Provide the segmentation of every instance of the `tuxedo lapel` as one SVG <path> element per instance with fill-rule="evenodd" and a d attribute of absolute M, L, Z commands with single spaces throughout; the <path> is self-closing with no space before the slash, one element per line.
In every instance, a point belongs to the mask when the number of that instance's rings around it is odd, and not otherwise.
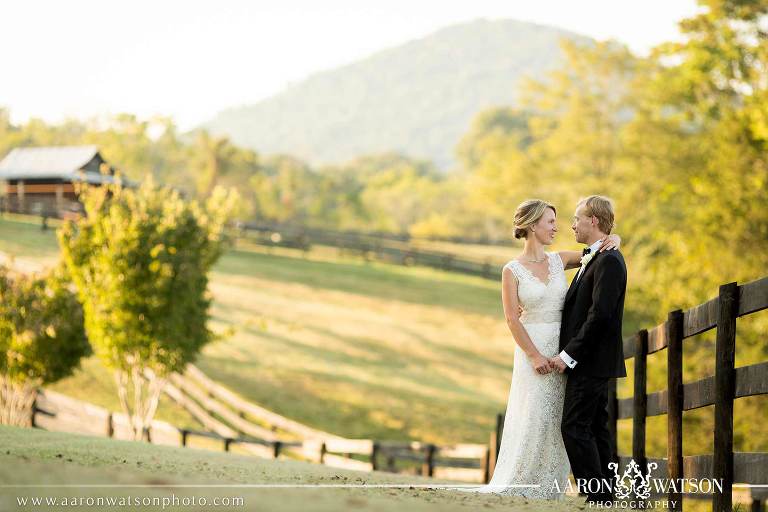
<path fill-rule="evenodd" d="M 568 290 L 566 294 L 565 301 L 566 304 L 572 296 L 577 286 L 577 280 L 575 276 L 573 280 L 572 280 Z M 578 272 L 577 270 L 577 274 L 578 276 Z"/>
<path fill-rule="evenodd" d="M 583 271 L 581 275 L 578 279 L 575 276 L 566 294 L 565 302 L 568 302 L 578 288 L 580 284 L 583 280 L 589 268 L 593 263 L 600 255 L 600 252 L 596 252 L 587 264 Z M 577 274 L 578 277 L 578 271 Z"/>

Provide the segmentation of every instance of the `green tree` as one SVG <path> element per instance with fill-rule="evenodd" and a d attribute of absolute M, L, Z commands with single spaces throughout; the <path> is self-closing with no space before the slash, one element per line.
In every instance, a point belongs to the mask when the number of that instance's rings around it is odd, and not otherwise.
<path fill-rule="evenodd" d="M 495 240 L 509 238 L 513 225 L 513 212 L 519 203 L 526 198 L 537 196 L 544 180 L 533 172 L 528 149 L 532 141 L 529 128 L 530 116 L 524 112 L 511 108 L 503 107 L 488 110 L 477 115 L 469 131 L 462 139 L 456 149 L 462 168 L 462 179 L 465 185 L 464 207 L 480 232 Z M 464 225 L 465 232 L 472 227 Z"/>
<path fill-rule="evenodd" d="M 413 161 L 407 158 L 384 156 L 385 164 L 374 170 L 363 169 L 364 185 L 360 198 L 368 218 L 367 229 L 400 234 L 408 233 L 410 227 L 428 216 L 441 180 L 439 174 L 429 165 L 424 162 Z"/>
<path fill-rule="evenodd" d="M 91 353 L 91 348 L 86 338 L 83 322 L 83 311 L 74 293 L 69 290 L 69 282 L 62 267 L 57 267 L 44 276 L 12 275 L 6 267 L 0 266 L 0 353 L 4 355 L 0 359 L 0 424 L 31 426 L 33 402 L 39 387 L 59 380 L 70 375 L 80 362 L 81 358 Z"/>
<path fill-rule="evenodd" d="M 765 32 L 768 3 L 737 0 L 703 0 L 701 13 L 681 23 L 684 41 L 661 45 L 647 58 L 637 57 L 611 41 L 583 47 L 565 44 L 566 63 L 545 81 L 529 83 L 521 105 L 528 114 L 528 132 L 518 131 L 513 123 L 494 123 L 499 113 L 487 113 L 487 122 L 480 117 L 464 151 L 470 189 L 480 204 L 488 203 L 488 217 L 501 222 L 503 212 L 510 214 L 518 197 L 542 196 L 565 208 L 573 205 L 578 197 L 597 192 L 614 197 L 617 207 L 617 229 L 624 237 L 630 276 L 625 327 L 628 332 L 662 322 L 670 310 L 691 307 L 716 295 L 719 284 L 731 281 L 743 282 L 764 276 L 768 261 L 768 150 L 766 134 L 768 75 L 768 39 Z M 759 316 L 739 322 L 738 366 L 766 360 L 764 336 L 768 320 Z M 740 402 L 744 414 L 736 418 L 737 438 L 745 451 L 765 449 L 765 425 L 746 419 L 759 414 L 760 404 L 747 398 Z M 713 372 L 711 332 L 686 345 L 685 380 L 699 379 Z M 703 410 L 685 416 L 687 453 L 710 453 L 712 420 Z M 651 389 L 665 388 L 664 369 L 650 366 L 649 383 Z M 664 448 L 652 431 L 649 435 L 649 452 L 663 453 Z"/>
<path fill-rule="evenodd" d="M 200 131 L 192 148 L 192 160 L 195 171 L 196 191 L 198 197 L 207 197 L 216 185 L 219 177 L 229 171 L 228 164 L 235 150 L 226 137 L 213 137 L 206 131 Z"/>
<path fill-rule="evenodd" d="M 768 39 L 765 32 L 768 4 L 758 1 L 704 0 L 699 14 L 680 23 L 683 41 L 659 46 L 648 60 L 634 89 L 635 115 L 623 132 L 634 153 L 627 161 L 627 173 L 637 177 L 634 187 L 635 202 L 645 206 L 632 227 L 633 245 L 639 254 L 634 265 L 646 278 L 636 306 L 657 319 L 671 309 L 688 307 L 715 296 L 719 284 L 732 281 L 745 282 L 763 276 L 768 265 L 768 162 L 768 139 L 765 128 L 768 93 Z M 766 426 L 749 419 L 760 415 L 764 405 L 758 397 L 739 400 L 740 414 L 735 417 L 735 449 L 743 451 L 765 451 Z M 736 366 L 764 361 L 766 357 L 764 334 L 768 328 L 768 318 L 758 315 L 740 320 Z M 713 336 L 710 332 L 686 347 L 686 379 L 702 378 L 713 371 Z M 710 414 L 690 414 L 685 424 L 710 433 L 714 423 Z M 711 451 L 711 438 L 694 434 L 687 443 L 690 454 Z M 650 376 L 663 386 L 663 376 Z"/>
<path fill-rule="evenodd" d="M 764 28 L 768 5 L 764 2 L 725 0 L 708 0 L 700 2 L 705 8 L 699 15 L 681 22 L 684 42 L 664 44 L 655 50 L 643 80 L 636 88 L 636 116 L 624 131 L 635 150 L 629 172 L 640 179 L 642 198 L 648 198 L 652 208 L 649 215 L 635 226 L 649 257 L 643 260 L 647 272 L 670 285 L 654 292 L 653 301 L 661 312 L 705 299 L 721 282 L 753 279 L 765 272 L 768 249 L 768 211 L 764 206 L 768 197 L 768 164 L 765 157 L 768 144 L 764 121 L 768 110 L 768 42 Z"/>
<path fill-rule="evenodd" d="M 82 193 L 86 216 L 77 221 L 64 224 L 57 233 L 64 260 L 73 278 L 84 312 L 86 330 L 96 353 L 105 365 L 114 371 L 122 408 L 131 419 L 134 436 L 139 439 L 154 415 L 162 389 L 169 374 L 183 369 L 214 336 L 207 326 L 210 296 L 207 290 L 208 272 L 224 250 L 226 242 L 224 228 L 237 204 L 237 194 L 217 187 L 204 204 L 183 201 L 178 192 L 167 187 L 157 187 L 149 176 L 135 189 L 114 186 L 85 188 Z"/>
<path fill-rule="evenodd" d="M 545 184 L 539 193 L 559 205 L 568 219 L 577 199 L 594 193 L 615 195 L 621 185 L 617 179 L 624 152 L 620 136 L 621 128 L 631 114 L 628 97 L 638 61 L 625 47 L 611 41 L 579 46 L 573 42 L 563 41 L 562 46 L 566 64 L 560 69 L 553 71 L 546 82 L 529 81 L 523 86 L 522 97 L 524 108 L 530 112 L 529 127 L 533 141 L 525 152 L 531 162 L 527 173 Z"/>
<path fill-rule="evenodd" d="M 250 187 L 253 194 L 254 204 L 253 208 L 257 218 L 271 222 L 288 223 L 306 223 L 310 214 L 311 204 L 316 201 L 318 191 L 315 186 L 319 181 L 318 177 L 307 164 L 297 159 L 282 155 L 276 155 L 265 160 L 258 172 L 252 174 L 250 178 Z"/>

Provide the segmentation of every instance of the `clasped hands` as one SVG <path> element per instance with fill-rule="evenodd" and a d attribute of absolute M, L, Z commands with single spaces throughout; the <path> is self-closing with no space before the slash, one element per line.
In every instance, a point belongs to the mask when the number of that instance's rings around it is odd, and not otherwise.
<path fill-rule="evenodd" d="M 534 369 L 538 374 L 543 375 L 547 374 L 553 371 L 556 371 L 563 374 L 567 366 L 559 355 L 549 358 L 547 358 L 540 354 L 539 354 L 533 358 L 532 363 Z"/>

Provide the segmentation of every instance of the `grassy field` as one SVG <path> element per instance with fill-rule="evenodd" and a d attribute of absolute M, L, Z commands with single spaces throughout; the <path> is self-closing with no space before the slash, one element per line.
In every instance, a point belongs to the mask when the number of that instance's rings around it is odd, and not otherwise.
<path fill-rule="evenodd" d="M 57 261 L 59 250 L 54 230 L 41 231 L 39 220 L 18 216 L 0 220 L 0 252 L 15 258 L 20 269 L 34 269 L 39 267 L 52 265 Z M 83 361 L 81 367 L 74 376 L 51 385 L 51 389 L 92 403 L 116 411 L 120 410 L 116 387 L 113 376 L 96 358 L 90 358 Z M 159 405 L 156 419 L 167 421 L 180 427 L 190 427 L 199 428 L 200 424 L 188 413 L 164 395 Z M 55 226 L 56 222 L 51 220 L 50 225 Z"/>
<path fill-rule="evenodd" d="M 210 286 L 214 296 L 212 329 L 232 335 L 205 348 L 197 365 L 210 376 L 250 400 L 310 426 L 350 437 L 389 439 L 416 439 L 434 443 L 487 442 L 495 414 L 504 409 L 510 385 L 514 343 L 503 319 L 497 282 L 420 267 L 406 267 L 339 258 L 336 251 L 319 248 L 304 256 L 297 250 L 242 247 L 229 251 L 214 269 Z M 37 221 L 0 220 L 0 251 L 13 254 L 25 262 L 49 264 L 56 260 L 58 249 L 53 231 L 41 232 Z M 118 406 L 112 379 L 95 359 L 89 359 L 75 376 L 54 385 L 52 389 L 114 409 Z M 159 418 L 181 426 L 194 422 L 186 413 L 167 401 L 160 406 Z M 625 452 L 629 449 L 630 427 L 623 425 L 620 443 Z"/>
<path fill-rule="evenodd" d="M 220 333 L 232 329 L 232 336 L 207 346 L 197 364 L 204 372 L 245 397 L 275 411 L 318 428 L 351 437 L 374 437 L 384 439 L 419 439 L 432 442 L 486 442 L 495 413 L 504 408 L 510 381 L 514 345 L 502 317 L 497 282 L 424 268 L 411 268 L 339 258 L 331 252 L 310 252 L 305 259 L 297 250 L 235 250 L 228 252 L 214 269 L 211 284 L 214 299 L 212 328 Z M 53 231 L 42 232 L 36 221 L 0 220 L 0 251 L 15 255 L 20 261 L 49 264 L 56 260 L 58 249 Z M 111 376 L 92 358 L 75 376 L 54 385 L 53 389 L 109 407 L 118 407 Z M 178 423 L 192 421 L 170 404 L 164 403 L 159 418 Z"/>
<path fill-rule="evenodd" d="M 504 324 L 496 282 L 419 267 L 411 268 L 341 258 L 335 250 L 320 247 L 303 256 L 299 251 L 242 246 L 228 252 L 214 269 L 210 286 L 214 296 L 212 328 L 221 333 L 231 330 L 231 335 L 206 347 L 197 365 L 210 376 L 254 402 L 309 425 L 349 437 L 388 439 L 418 439 L 436 443 L 487 442 L 494 414 L 505 407 L 512 368 L 513 341 Z M 35 265 L 55 263 L 58 251 L 53 231 L 41 232 L 38 224 L 0 219 L 0 251 L 16 255 L 21 262 Z M 54 385 L 53 389 L 115 409 L 118 403 L 111 378 L 95 359 L 89 359 L 75 376 Z M 159 418 L 181 426 L 195 421 L 166 399 L 159 410 Z M 619 452 L 631 453 L 631 419 L 619 422 Z M 654 424 L 664 418 L 650 418 L 649 430 L 664 432 L 666 424 Z M 619 396 L 626 396 L 632 379 L 625 379 Z M 699 502 L 687 506 L 693 510 L 703 510 L 709 506 Z M 344 502 L 330 501 L 329 509 Z M 373 506 L 378 497 L 365 502 Z"/>
<path fill-rule="evenodd" d="M 37 497 L 76 500 L 103 497 L 138 499 L 158 499 L 159 506 L 141 506 L 141 510 L 162 510 L 162 499 L 178 498 L 182 506 L 168 506 L 164 510 L 197 510 L 204 509 L 257 510 L 275 512 L 294 511 L 384 510 L 448 512 L 452 511 L 493 510 L 535 511 L 542 510 L 543 502 L 517 498 L 471 494 L 453 490 L 412 486 L 438 483 L 429 479 L 382 473 L 363 473 L 289 460 L 272 460 L 192 449 L 155 446 L 142 443 L 0 426 L 0 506 L 2 510 L 77 509 L 100 509 L 108 507 L 61 507 L 47 507 L 19 506 L 17 500 Z M 546 509 L 554 512 L 584 509 L 583 499 L 566 496 L 562 503 L 546 502 Z M 209 503 L 206 507 L 184 506 L 182 499 L 204 499 Z M 340 484 L 377 485 L 381 487 L 316 487 Z M 211 507 L 215 499 L 230 506 Z M 310 484 L 315 487 L 284 487 Z M 231 505 L 242 498 L 242 506 Z M 272 485 L 283 487 L 254 487 Z"/>

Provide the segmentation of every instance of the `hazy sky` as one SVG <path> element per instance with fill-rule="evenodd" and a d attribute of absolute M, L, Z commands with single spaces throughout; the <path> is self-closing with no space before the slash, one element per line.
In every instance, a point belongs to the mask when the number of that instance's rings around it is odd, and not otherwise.
<path fill-rule="evenodd" d="M 428 0 L 282 0 L 278 1 L 240 0 L 133 0 L 120 2 L 109 0 L 13 0 L 0 3 L 0 46 L 2 70 L 0 74 L 0 106 L 10 108 L 13 121 L 22 122 L 33 116 L 56 122 L 67 116 L 82 118 L 126 111 L 145 117 L 157 114 L 173 117 L 184 130 L 206 120 L 225 107 L 255 102 L 314 72 L 349 63 L 381 49 L 425 36 L 444 26 L 480 18 L 510 18 L 556 26 L 599 39 L 616 38 L 642 54 L 657 43 L 677 37 L 677 21 L 698 11 L 695 0 Z"/>

